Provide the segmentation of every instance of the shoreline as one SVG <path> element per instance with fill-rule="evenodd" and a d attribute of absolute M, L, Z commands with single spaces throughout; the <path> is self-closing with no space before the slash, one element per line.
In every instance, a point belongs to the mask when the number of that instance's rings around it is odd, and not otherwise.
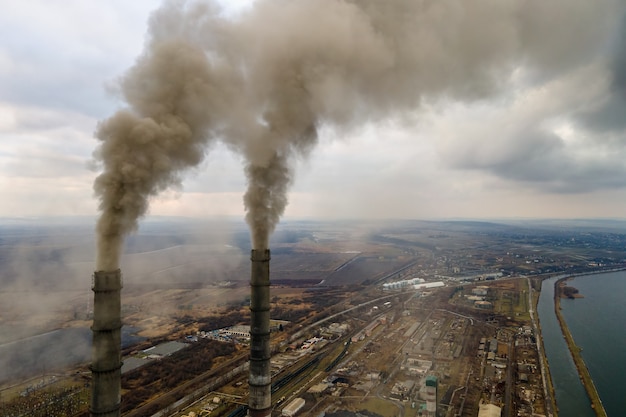
<path fill-rule="evenodd" d="M 541 371 L 544 391 L 544 395 L 546 403 L 547 413 L 548 417 L 558 417 L 558 408 L 556 400 L 556 395 L 547 356 L 544 345 L 543 333 L 539 316 L 538 306 L 544 280 L 540 278 L 538 281 L 539 283 L 539 289 L 536 296 L 533 296 L 530 313 L 532 324 L 536 331 L 536 343 L 539 356 L 539 363 Z M 529 278 L 529 292 L 533 293 L 533 281 Z M 536 318 L 533 313 L 536 312 Z"/>
<path fill-rule="evenodd" d="M 561 294 L 560 287 L 562 283 L 574 277 L 569 276 L 560 279 L 555 282 L 554 297 L 554 305 L 555 313 L 572 358 L 578 371 L 579 377 L 588 396 L 593 410 L 598 417 L 608 417 L 605 410 L 592 378 L 582 357 L 581 352 L 581 348 L 577 346 L 561 313 Z"/>

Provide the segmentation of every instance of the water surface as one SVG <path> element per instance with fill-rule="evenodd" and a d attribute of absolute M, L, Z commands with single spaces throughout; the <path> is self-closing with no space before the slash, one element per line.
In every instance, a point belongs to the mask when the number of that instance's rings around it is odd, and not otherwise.
<path fill-rule="evenodd" d="M 537 308 L 540 322 L 545 351 L 548 361 L 558 409 L 560 417 L 595 417 L 595 413 L 592 408 L 586 392 L 581 382 L 576 368 L 558 322 L 554 309 L 554 284 L 560 277 L 543 280 L 541 292 Z"/>
<path fill-rule="evenodd" d="M 582 276 L 569 280 L 568 285 L 576 287 L 584 297 L 572 300 L 566 299 L 561 300 L 562 313 L 577 345 L 583 349 L 582 355 L 609 417 L 626 416 L 626 271 Z"/>

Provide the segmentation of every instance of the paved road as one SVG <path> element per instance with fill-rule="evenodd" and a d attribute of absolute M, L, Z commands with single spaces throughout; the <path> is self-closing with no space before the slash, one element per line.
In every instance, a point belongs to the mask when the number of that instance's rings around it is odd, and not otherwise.
<path fill-rule="evenodd" d="M 513 407 L 512 405 L 513 389 L 512 390 L 514 384 L 513 379 L 513 368 L 516 362 L 515 359 L 515 355 L 514 344 L 512 340 L 509 343 L 509 355 L 507 361 L 507 366 L 505 384 L 505 394 L 504 409 L 502 415 L 504 417 L 513 417 Z"/>
<path fill-rule="evenodd" d="M 527 278 L 528 288 L 529 288 L 528 295 L 529 299 L 528 302 L 530 315 L 533 328 L 533 332 L 535 336 L 542 378 L 542 381 L 544 389 L 544 399 L 547 415 L 551 417 L 554 415 L 551 398 L 548 392 L 548 380 L 545 367 L 543 362 L 546 360 L 544 352 L 542 350 L 542 339 L 538 327 L 534 309 L 532 284 L 531 283 L 530 278 Z"/>

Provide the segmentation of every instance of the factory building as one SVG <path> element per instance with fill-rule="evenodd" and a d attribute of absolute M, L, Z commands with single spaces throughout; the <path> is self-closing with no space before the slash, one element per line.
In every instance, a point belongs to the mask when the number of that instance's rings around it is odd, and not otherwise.
<path fill-rule="evenodd" d="M 296 398 L 286 406 L 285 407 L 282 411 L 282 415 L 286 417 L 293 417 L 299 411 L 303 408 L 305 404 L 305 400 L 302 398 Z"/>
<path fill-rule="evenodd" d="M 493 404 L 480 404 L 479 406 L 479 410 L 478 417 L 500 417 L 501 415 L 501 408 Z"/>
<path fill-rule="evenodd" d="M 371 336 L 372 332 L 380 323 L 381 322 L 377 319 L 372 322 L 364 329 L 364 333 L 367 337 Z"/>
<path fill-rule="evenodd" d="M 328 333 L 336 335 L 341 336 L 348 332 L 350 330 L 350 326 L 348 324 L 344 323 L 331 323 L 326 330 Z"/>
<path fill-rule="evenodd" d="M 424 416 L 431 417 L 436 417 L 437 413 L 438 383 L 437 376 L 429 375 L 424 379 L 424 383 L 420 390 L 420 398 L 426 401 L 426 412 L 421 414 Z"/>
<path fill-rule="evenodd" d="M 430 375 L 426 377 L 425 382 L 425 389 L 426 409 L 429 417 L 437 417 L 437 390 L 438 382 L 435 376 Z"/>
<path fill-rule="evenodd" d="M 413 390 L 414 384 L 415 384 L 413 380 L 407 380 L 402 382 L 398 382 L 393 386 L 391 390 L 390 397 L 397 400 L 405 400 L 411 396 Z"/>
<path fill-rule="evenodd" d="M 351 342 L 354 343 L 358 342 L 359 341 L 364 340 L 365 336 L 363 333 L 364 332 L 359 332 L 355 334 L 351 337 Z"/>
<path fill-rule="evenodd" d="M 489 342 L 489 351 L 494 353 L 497 352 L 498 348 L 498 340 L 494 338 L 492 338 Z"/>
<path fill-rule="evenodd" d="M 425 375 L 428 371 L 432 369 L 432 361 L 411 357 L 407 357 L 405 361 L 401 364 L 401 370 L 407 373 L 412 376 Z"/>
<path fill-rule="evenodd" d="M 424 279 L 418 278 L 412 278 L 414 279 L 406 280 L 402 280 L 383 284 L 383 290 L 397 290 L 409 287 L 418 284 L 423 283 L 426 281 Z"/>
<path fill-rule="evenodd" d="M 475 295 L 482 296 L 486 296 L 488 293 L 488 287 L 484 286 L 478 286 L 472 289 L 472 294 Z"/>
<path fill-rule="evenodd" d="M 487 301 L 480 301 L 480 300 L 474 302 L 474 306 L 477 308 L 483 309 L 487 309 L 488 310 L 493 308 L 493 304 L 491 302 Z"/>
<path fill-rule="evenodd" d="M 399 290 L 407 288 L 414 289 L 418 289 L 433 288 L 445 286 L 445 285 L 442 281 L 434 282 L 425 282 L 425 280 L 420 278 L 412 278 L 414 279 L 397 281 L 383 284 L 383 290 Z"/>
<path fill-rule="evenodd" d="M 245 339 L 249 339 L 250 337 L 249 327 L 240 325 L 238 326 L 233 326 L 221 329 L 219 329 L 219 334 L 225 336 L 235 337 Z"/>
<path fill-rule="evenodd" d="M 442 281 L 438 281 L 436 282 L 431 282 L 416 284 L 413 287 L 413 289 L 423 289 L 436 288 L 445 286 L 445 283 L 441 282 Z"/>

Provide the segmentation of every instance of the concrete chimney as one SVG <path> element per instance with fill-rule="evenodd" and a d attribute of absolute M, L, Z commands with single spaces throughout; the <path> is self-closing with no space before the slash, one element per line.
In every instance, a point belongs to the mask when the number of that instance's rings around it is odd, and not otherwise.
<path fill-rule="evenodd" d="M 271 385 L 270 362 L 271 353 L 270 348 L 270 281 L 269 272 L 270 250 L 251 250 L 251 290 L 250 307 L 251 315 L 250 338 L 249 395 L 249 416 L 254 417 L 266 417 L 271 415 Z"/>
<path fill-rule="evenodd" d="M 94 293 L 94 312 L 92 330 L 93 335 L 92 358 L 92 363 L 90 367 L 92 374 L 90 414 L 93 417 L 120 417 L 121 389 L 121 291 L 122 285 L 121 270 L 111 271 L 95 271 L 92 289 Z"/>

